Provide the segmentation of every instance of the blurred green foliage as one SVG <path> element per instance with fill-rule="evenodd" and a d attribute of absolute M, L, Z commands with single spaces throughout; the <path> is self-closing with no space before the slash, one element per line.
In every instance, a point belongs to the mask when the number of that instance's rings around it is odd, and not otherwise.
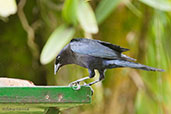
<path fill-rule="evenodd" d="M 170 49 L 171 38 L 170 40 L 171 32 L 171 0 L 105 0 L 64 0 L 66 1 L 58 0 L 17 0 L 16 3 L 18 7 L 17 14 L 7 17 L 0 16 L 0 76 L 18 78 L 31 80 L 38 85 L 68 85 L 68 83 L 75 80 L 88 75 L 87 69 L 74 65 L 63 66 L 56 76 L 53 75 L 53 61 L 55 56 L 72 38 L 81 37 L 92 38 L 110 42 L 130 49 L 132 49 L 124 54 L 136 58 L 138 62 L 151 66 L 165 69 L 164 73 L 142 71 L 130 69 L 128 68 L 107 70 L 105 79 L 103 82 L 93 86 L 94 90 L 93 100 L 92 104 L 63 111 L 64 114 L 92 114 L 96 113 L 103 114 L 167 114 L 171 113 L 171 70 L 170 72 L 171 64 L 171 53 Z M 95 78 L 98 78 L 98 72 L 97 74 Z"/>

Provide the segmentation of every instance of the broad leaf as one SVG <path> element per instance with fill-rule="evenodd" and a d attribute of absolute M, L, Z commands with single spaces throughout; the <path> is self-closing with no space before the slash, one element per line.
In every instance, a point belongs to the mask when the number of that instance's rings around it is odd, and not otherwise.
<path fill-rule="evenodd" d="M 127 0 L 123 2 L 125 3 L 125 4 L 136 16 L 141 17 L 142 15 L 141 11 L 131 3 L 132 2 Z"/>
<path fill-rule="evenodd" d="M 140 0 L 141 2 L 156 9 L 158 9 L 164 11 L 171 11 L 171 2 L 168 1 L 170 0 Z"/>
<path fill-rule="evenodd" d="M 41 53 L 40 60 L 42 64 L 46 64 L 52 61 L 56 56 L 62 49 L 66 44 L 68 42 L 71 40 L 73 35 L 74 35 L 75 31 L 75 29 L 73 28 L 68 27 L 64 25 L 61 26 L 55 30 L 54 31 L 49 38 L 43 49 Z"/>
<path fill-rule="evenodd" d="M 85 0 L 80 0 L 78 7 L 77 16 L 78 14 L 78 20 L 81 25 L 82 29 L 83 28 L 85 32 L 92 33 L 97 33 L 98 31 L 98 26 L 96 20 L 95 15 L 92 9 L 88 3 L 89 2 L 83 1 Z"/>
<path fill-rule="evenodd" d="M 77 23 L 77 12 L 78 0 L 66 0 L 64 4 L 64 6 L 62 14 L 65 21 L 69 24 L 71 24 L 76 25 Z"/>
<path fill-rule="evenodd" d="M 111 13 L 114 9 L 114 8 L 118 7 L 116 6 L 123 0 L 101 0 L 101 1 L 98 5 L 95 12 L 96 14 L 96 16 L 98 24 L 101 24 Z"/>

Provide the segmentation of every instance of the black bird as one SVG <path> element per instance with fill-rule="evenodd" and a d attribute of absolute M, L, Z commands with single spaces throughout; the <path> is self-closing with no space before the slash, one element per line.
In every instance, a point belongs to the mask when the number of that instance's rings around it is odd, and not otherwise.
<path fill-rule="evenodd" d="M 116 45 L 106 42 L 98 40 L 95 40 L 83 38 L 78 38 L 76 39 L 72 39 L 69 44 L 65 46 L 57 56 L 56 59 L 54 67 L 54 71 L 55 75 L 56 73 L 59 69 L 61 67 L 64 65 L 70 64 L 74 64 L 87 68 L 90 76 L 82 78 L 71 83 L 72 84 L 79 84 L 79 82 L 87 79 L 92 78 L 95 76 L 95 71 L 93 70 L 97 69 L 100 74 L 100 75 L 99 79 L 88 84 L 86 84 L 90 86 L 104 79 L 104 73 L 105 69 L 108 69 L 122 67 L 128 67 L 150 71 L 164 71 L 164 70 L 151 67 L 137 63 L 131 61 L 135 61 L 136 60 L 121 53 L 127 51 L 130 49 L 123 48 L 117 45 Z"/>

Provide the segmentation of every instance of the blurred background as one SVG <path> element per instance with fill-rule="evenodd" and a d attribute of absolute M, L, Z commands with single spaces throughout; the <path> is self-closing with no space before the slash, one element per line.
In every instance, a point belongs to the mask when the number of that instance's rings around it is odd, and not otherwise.
<path fill-rule="evenodd" d="M 0 77 L 7 77 L 25 79 L 33 81 L 37 85 L 51 85 L 66 86 L 71 82 L 80 78 L 88 75 L 88 70 L 75 65 L 70 65 L 62 67 L 56 76 L 53 73 L 53 68 L 54 58 L 67 43 L 73 38 L 81 37 L 101 40 L 113 43 L 130 49 L 130 51 L 123 53 L 129 56 L 137 59 L 137 62 L 154 67 L 165 69 L 165 72 L 150 72 L 137 70 L 126 68 L 111 69 L 106 71 L 106 77 L 104 81 L 93 86 L 94 92 L 92 104 L 73 108 L 62 111 L 63 114 L 95 114 L 93 113 L 105 114 L 171 114 L 171 70 L 170 72 L 171 64 L 171 11 L 171 0 L 0 0 Z M 98 78 L 98 71 L 97 74 L 95 79 Z M 89 82 L 94 80 L 92 78 Z"/>

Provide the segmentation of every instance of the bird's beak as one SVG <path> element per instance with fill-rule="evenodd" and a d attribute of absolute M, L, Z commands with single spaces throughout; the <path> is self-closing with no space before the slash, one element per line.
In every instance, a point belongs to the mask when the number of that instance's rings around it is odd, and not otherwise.
<path fill-rule="evenodd" d="M 58 64 L 54 64 L 54 73 L 56 76 L 56 73 L 59 69 L 61 66 L 61 64 L 59 62 Z"/>

